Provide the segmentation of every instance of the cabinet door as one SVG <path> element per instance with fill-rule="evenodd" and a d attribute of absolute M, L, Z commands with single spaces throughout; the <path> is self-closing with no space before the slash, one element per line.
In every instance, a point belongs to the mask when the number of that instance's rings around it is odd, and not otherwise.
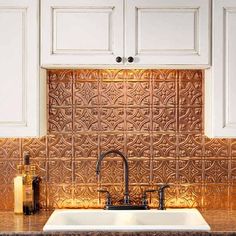
<path fill-rule="evenodd" d="M 206 125 L 206 135 L 213 137 L 236 137 L 236 0 L 214 0 L 213 5 L 213 64 L 211 73 L 211 77 L 206 78 Z"/>
<path fill-rule="evenodd" d="M 0 137 L 38 136 L 40 132 L 39 119 L 39 108 L 43 100 L 39 101 L 39 62 L 38 43 L 39 39 L 38 10 L 39 0 L 0 0 L 0 69 L 1 74 L 0 79 Z"/>
<path fill-rule="evenodd" d="M 42 65 L 68 65 L 105 64 L 117 64 L 116 57 L 123 57 L 123 0 L 42 0 L 41 11 L 42 15 L 41 26 L 41 41 Z"/>
<path fill-rule="evenodd" d="M 205 65 L 209 64 L 209 45 L 210 41 L 209 34 L 210 0 L 126 0 L 126 15 L 125 19 L 126 31 L 125 56 L 128 57 L 133 56 L 135 64 L 157 64 L 176 65 L 180 64 L 191 65 Z"/>

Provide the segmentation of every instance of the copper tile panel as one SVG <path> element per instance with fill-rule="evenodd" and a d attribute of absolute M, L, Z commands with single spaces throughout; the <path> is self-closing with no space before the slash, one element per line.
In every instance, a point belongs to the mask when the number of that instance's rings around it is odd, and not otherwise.
<path fill-rule="evenodd" d="M 131 107 L 133 108 L 128 107 L 126 110 L 126 121 L 127 127 L 126 125 L 126 130 L 132 132 L 132 131 L 143 132 L 147 132 L 151 130 L 151 124 L 150 119 L 151 121 L 150 113 L 150 109 L 149 107 L 143 108 L 145 107 Z"/>
<path fill-rule="evenodd" d="M 72 84 L 71 82 L 63 83 L 54 82 L 49 84 L 49 95 L 48 93 L 49 103 L 53 106 L 70 106 L 72 103 Z"/>
<path fill-rule="evenodd" d="M 133 133 L 128 133 L 126 137 L 127 147 L 127 157 L 130 158 L 150 158 L 151 154 L 151 143 L 150 134 L 148 133 L 142 133 L 144 134 L 137 133 L 139 134 Z"/>
<path fill-rule="evenodd" d="M 54 158 L 52 159 L 69 158 L 67 159 L 72 158 L 73 153 L 72 148 L 72 136 L 67 134 L 58 134 L 54 135 L 49 135 L 47 136 L 48 140 L 48 155 L 49 159 Z"/>
<path fill-rule="evenodd" d="M 152 124 L 153 130 L 153 131 L 158 132 L 177 132 L 177 110 L 176 108 L 168 107 L 154 107 L 152 112 L 153 114 L 152 120 L 153 126 Z"/>
<path fill-rule="evenodd" d="M 154 133 L 152 136 L 153 143 L 152 144 L 152 154 L 153 158 L 161 159 L 172 158 L 176 158 L 177 156 L 177 139 L 175 134 L 158 134 Z"/>
<path fill-rule="evenodd" d="M 74 151 L 73 156 L 75 159 L 84 158 L 97 158 L 98 152 L 98 134 L 77 134 L 73 136 L 73 146 Z M 110 136 L 109 137 L 110 139 Z M 109 143 L 110 145 L 110 142 Z"/>
<path fill-rule="evenodd" d="M 0 159 L 6 159 L 10 158 L 13 159 L 17 159 L 21 157 L 20 150 L 21 140 L 19 139 L 5 139 L 1 138 L 0 141 Z"/>
<path fill-rule="evenodd" d="M 127 106 L 149 106 L 151 103 L 151 95 L 150 97 L 151 84 L 150 80 L 148 81 L 134 82 L 130 82 L 126 83 L 126 102 Z M 122 91 L 121 89 L 120 91 Z"/>
<path fill-rule="evenodd" d="M 77 160 L 73 162 L 73 182 L 77 184 L 83 184 L 85 185 L 89 183 L 89 184 L 93 184 L 96 185 L 97 183 L 97 177 L 94 173 L 95 168 L 96 170 L 96 165 L 97 159 L 93 160 Z M 91 174 L 92 173 L 94 174 Z"/>
<path fill-rule="evenodd" d="M 131 184 L 148 184 L 146 185 L 150 184 L 150 179 L 151 169 L 150 160 L 137 159 L 133 159 L 129 161 L 129 169 L 130 177 L 129 179 Z"/>
<path fill-rule="evenodd" d="M 203 151 L 204 153 L 203 144 L 203 140 L 202 135 L 198 134 L 179 134 L 178 137 L 178 143 L 179 157 L 181 158 L 185 158 L 187 157 L 191 159 L 196 158 L 198 159 L 204 156 Z"/>
<path fill-rule="evenodd" d="M 124 110 L 123 108 L 112 107 L 109 107 L 105 108 L 101 108 L 100 111 L 100 130 L 98 127 L 98 130 L 109 132 L 110 131 L 124 131 L 125 127 L 125 123 Z M 95 121 L 95 117 L 93 120 Z"/>
<path fill-rule="evenodd" d="M 153 93 L 152 100 L 153 106 L 166 107 L 166 106 L 170 107 L 178 105 L 177 104 L 177 94 L 176 81 L 178 80 L 168 81 L 159 81 L 154 80 L 153 83 L 153 90 L 152 95 Z"/>
<path fill-rule="evenodd" d="M 231 164 L 230 180 L 230 182 L 235 183 L 236 183 L 236 160 L 233 159 L 230 164 Z"/>
<path fill-rule="evenodd" d="M 193 208 L 191 207 L 198 208 L 202 208 L 203 206 L 203 193 L 204 189 L 202 185 L 190 185 L 192 186 L 184 185 L 180 185 L 178 189 L 178 198 L 177 196 L 178 206 L 180 207 Z"/>
<path fill-rule="evenodd" d="M 66 84 L 67 83 L 71 83 L 73 80 L 74 75 L 74 71 L 72 70 L 49 70 L 47 71 L 48 75 L 48 80 L 47 80 L 49 85 L 53 83 L 62 83 Z"/>
<path fill-rule="evenodd" d="M 214 185 L 205 185 L 204 188 L 204 203 L 203 207 L 207 209 L 226 209 L 230 207 L 230 197 L 229 199 L 230 194 L 229 190 L 230 190 L 229 186 L 224 184 L 220 185 L 216 185 L 216 184 Z"/>
<path fill-rule="evenodd" d="M 68 132 L 68 133 L 72 131 L 72 117 L 73 111 L 72 113 L 72 108 L 68 107 L 55 107 L 51 106 L 50 108 L 49 106 L 48 117 L 48 129 L 49 133 L 52 132 L 59 132 L 57 133 L 64 132 Z"/>
<path fill-rule="evenodd" d="M 205 160 L 205 168 L 204 172 L 205 180 L 206 183 L 227 183 L 229 180 L 229 162 L 226 160 L 216 160 L 216 157 L 215 160 Z"/>
<path fill-rule="evenodd" d="M 72 190 L 73 188 L 73 199 L 71 207 L 76 208 L 102 208 L 104 205 L 104 201 L 103 204 L 99 204 L 99 199 L 97 191 L 97 186 L 95 185 L 86 185 L 82 186 L 78 185 L 73 185 Z M 104 197 L 103 199 L 105 199 Z"/>
<path fill-rule="evenodd" d="M 13 185 L 11 184 L 0 184 L 0 200 L 1 198 L 0 206 L 0 210 L 2 211 L 9 210 L 13 210 L 14 208 L 14 202 L 13 189 Z"/>
<path fill-rule="evenodd" d="M 94 107 L 99 105 L 98 92 L 98 82 L 92 82 L 89 81 L 85 82 L 76 82 L 72 85 L 74 85 L 73 90 L 73 95 L 72 93 L 70 94 L 73 99 L 74 105 L 78 107 L 86 107 L 90 106 Z"/>
<path fill-rule="evenodd" d="M 202 86 L 203 81 L 200 79 L 201 80 L 196 80 L 190 81 L 180 80 L 179 85 L 179 105 L 182 106 L 199 106 L 203 105 L 203 101 Z"/>
<path fill-rule="evenodd" d="M 76 107 L 74 111 L 74 121 L 73 119 L 74 125 L 74 131 L 77 132 L 84 132 L 93 131 L 97 131 L 99 130 L 98 119 L 99 111 L 96 107 L 86 108 Z"/>
<path fill-rule="evenodd" d="M 179 73 L 179 80 L 182 81 L 198 81 L 203 79 L 203 71 L 199 70 L 180 70 Z"/>
<path fill-rule="evenodd" d="M 31 158 L 35 159 L 46 159 L 47 154 L 46 151 L 46 137 L 43 137 L 39 139 L 35 138 L 22 139 L 22 151 L 23 151 L 22 155 L 23 157 L 23 153 L 26 151 L 30 153 Z"/>
<path fill-rule="evenodd" d="M 14 178 L 17 171 L 17 169 L 16 168 L 19 163 L 20 165 L 20 159 L 15 160 L 9 159 L 0 159 L 0 185 L 2 185 L 7 184 L 5 185 L 13 184 L 13 178 Z"/>
<path fill-rule="evenodd" d="M 164 183 L 176 183 L 177 181 L 177 161 L 175 160 L 160 160 L 156 159 L 154 160 L 153 161 L 153 184 Z"/>
<path fill-rule="evenodd" d="M 136 204 L 140 204 L 140 200 L 142 196 L 143 191 L 146 189 L 151 189 L 153 188 L 149 185 L 145 184 L 137 184 L 139 185 L 132 184 L 130 187 L 130 198 L 132 199 L 132 203 Z M 152 204 L 152 196 L 150 196 L 152 195 L 148 196 L 148 200 L 150 205 Z M 153 193 L 153 198 L 156 194 L 157 193 Z"/>
<path fill-rule="evenodd" d="M 231 142 L 231 154 L 233 159 L 236 159 L 236 139 L 232 139 Z"/>
<path fill-rule="evenodd" d="M 114 149 L 120 150 L 121 152 L 125 153 L 125 138 L 124 134 L 119 134 L 109 133 L 107 134 L 101 134 L 100 137 L 100 150 L 103 152 L 108 151 Z M 98 153 L 96 153 L 96 158 L 98 155 Z"/>
<path fill-rule="evenodd" d="M 182 184 L 194 183 L 198 183 L 199 184 L 203 182 L 203 160 L 201 159 L 195 159 L 191 160 L 187 159 L 182 159 L 178 161 L 178 174 L 179 182 Z"/>
<path fill-rule="evenodd" d="M 100 84 L 100 88 L 99 99 L 100 105 L 104 106 L 102 107 L 106 106 L 111 107 L 109 106 L 115 107 L 119 106 L 120 107 L 124 106 L 125 102 L 125 86 L 124 81 L 115 81 L 111 83 L 110 81 L 105 81 L 101 83 Z M 98 93 L 98 90 L 97 91 Z"/>
<path fill-rule="evenodd" d="M 119 184 L 124 182 L 123 167 L 123 163 L 120 158 L 108 157 L 106 157 L 106 158 L 101 165 L 100 182 L 102 184 Z M 94 171 L 90 173 L 91 175 L 95 176 L 95 171 Z"/>
<path fill-rule="evenodd" d="M 72 160 L 64 159 L 54 159 L 56 160 L 52 160 L 48 161 L 48 172 L 49 170 L 48 177 L 48 183 L 51 184 L 71 184 L 72 182 L 73 176 L 72 167 L 73 169 Z"/>
<path fill-rule="evenodd" d="M 179 132 L 192 132 L 201 133 L 203 132 L 202 113 L 202 107 L 180 107 L 179 110 L 179 120 L 178 118 L 179 124 Z"/>
<path fill-rule="evenodd" d="M 229 144 L 229 140 L 225 139 L 210 139 L 206 137 L 205 138 L 205 156 L 207 159 L 213 157 L 220 157 L 224 159 L 230 158 L 229 157 L 230 155 L 229 150 L 230 146 Z"/>
<path fill-rule="evenodd" d="M 22 161 L 23 151 L 29 151 L 32 157 L 32 162 L 37 166 L 38 172 L 42 177 L 41 204 L 42 208 L 63 207 L 103 207 L 105 195 L 97 193 L 97 187 L 107 188 L 111 192 L 116 204 L 123 198 L 123 165 L 120 159 L 113 155 L 105 160 L 102 166 L 101 178 L 97 178 L 95 171 L 96 160 L 100 153 L 111 149 L 119 149 L 127 156 L 130 167 L 130 180 L 131 198 L 137 203 L 143 190 L 150 188 L 157 189 L 157 185 L 168 182 L 172 186 L 166 192 L 168 207 L 236 208 L 236 139 L 210 139 L 204 136 L 203 114 L 204 110 L 204 72 L 200 70 L 128 70 L 84 69 L 82 70 L 48 70 L 48 135 L 40 139 L 0 139 L 0 209 L 13 209 L 13 189 L 12 180 L 16 172 L 16 165 Z M 149 199 L 151 206 L 157 207 L 157 194 L 153 194 Z"/>
<path fill-rule="evenodd" d="M 63 208 L 72 207 L 73 205 L 73 185 L 71 184 L 64 184 L 59 185 L 55 184 L 49 184 L 48 187 L 48 207 L 51 208 Z"/>

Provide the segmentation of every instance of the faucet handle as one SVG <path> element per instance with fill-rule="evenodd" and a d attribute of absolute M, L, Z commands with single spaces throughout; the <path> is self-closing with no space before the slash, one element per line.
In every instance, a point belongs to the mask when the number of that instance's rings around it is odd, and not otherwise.
<path fill-rule="evenodd" d="M 159 205 L 158 209 L 160 210 L 164 210 L 166 209 L 165 206 L 165 190 L 166 188 L 170 188 L 170 185 L 168 184 L 163 184 L 165 185 L 161 185 L 158 191 L 159 201 Z"/>
<path fill-rule="evenodd" d="M 101 193 L 105 193 L 106 195 L 106 199 L 105 204 L 106 206 L 111 205 L 112 205 L 112 201 L 111 196 L 108 190 L 102 189 L 98 189 L 97 191 Z"/>
<path fill-rule="evenodd" d="M 147 193 L 157 192 L 155 191 L 157 190 L 152 189 L 148 189 L 143 192 L 142 197 L 141 204 L 146 206 L 147 204 L 148 206 Z"/>

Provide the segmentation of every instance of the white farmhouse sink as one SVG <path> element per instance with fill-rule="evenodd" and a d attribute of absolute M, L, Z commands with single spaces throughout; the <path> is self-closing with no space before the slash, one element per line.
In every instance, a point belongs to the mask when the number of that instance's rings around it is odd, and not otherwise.
<path fill-rule="evenodd" d="M 211 229 L 197 209 L 168 209 L 163 211 L 157 210 L 55 210 L 48 220 L 43 229 L 45 231 L 98 231 L 96 230 L 105 231 L 170 231 L 196 230 L 207 231 Z"/>

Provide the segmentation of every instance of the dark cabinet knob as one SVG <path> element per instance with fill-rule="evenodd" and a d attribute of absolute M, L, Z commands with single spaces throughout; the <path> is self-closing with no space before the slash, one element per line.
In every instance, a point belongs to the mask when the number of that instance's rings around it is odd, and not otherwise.
<path fill-rule="evenodd" d="M 118 56 L 117 58 L 116 56 L 116 62 L 118 63 L 122 62 L 122 58 Z"/>
<path fill-rule="evenodd" d="M 128 57 L 128 62 L 131 63 L 135 60 L 134 59 L 133 57 Z"/>

